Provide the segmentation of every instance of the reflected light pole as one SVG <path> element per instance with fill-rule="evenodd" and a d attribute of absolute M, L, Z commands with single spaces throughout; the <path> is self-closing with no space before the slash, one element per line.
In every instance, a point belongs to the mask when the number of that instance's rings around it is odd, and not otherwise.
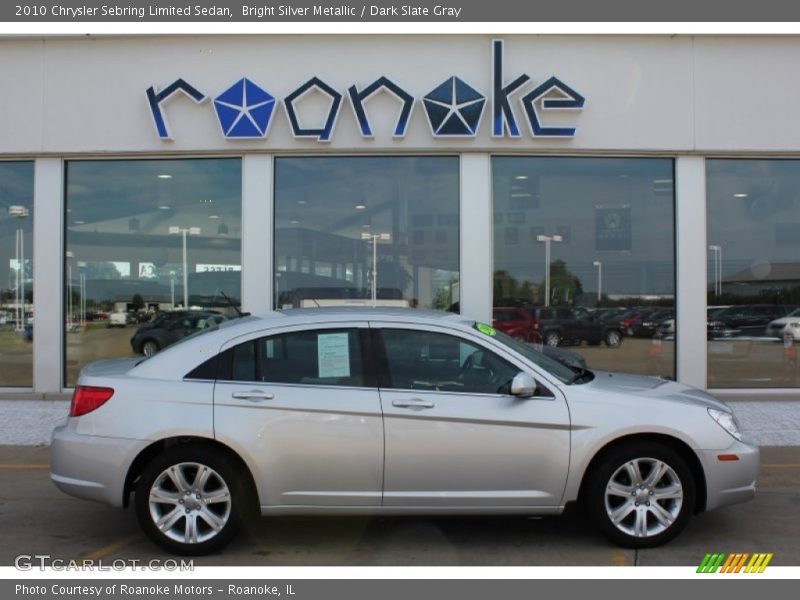
<path fill-rule="evenodd" d="M 545 243 L 545 262 L 546 266 L 545 273 L 545 306 L 550 306 L 550 279 L 551 247 L 551 242 L 562 242 L 564 238 L 560 235 L 537 235 L 537 241 Z"/>
<path fill-rule="evenodd" d="M 171 310 L 174 310 L 175 306 L 174 282 L 175 271 L 169 271 L 170 279 L 170 286 Z"/>
<path fill-rule="evenodd" d="M 707 249 L 714 252 L 714 268 L 715 290 L 715 296 L 721 296 L 722 292 L 722 249 L 721 245 L 709 245 Z"/>
<path fill-rule="evenodd" d="M 67 267 L 67 331 L 72 331 L 73 325 L 73 305 L 72 282 L 72 268 L 71 261 L 74 257 L 74 253 L 70 251 L 65 252 Z"/>
<path fill-rule="evenodd" d="M 601 301 L 602 293 L 602 261 L 597 260 L 593 262 L 593 266 L 597 267 L 598 271 L 597 278 L 598 276 L 598 285 L 597 298 L 598 306 Z"/>
<path fill-rule="evenodd" d="M 372 241 L 373 249 L 371 295 L 373 308 L 377 306 L 377 245 L 378 241 L 391 241 L 391 234 L 388 233 L 372 234 L 366 232 L 362 232 L 361 237 L 362 240 Z"/>
<path fill-rule="evenodd" d="M 24 228 L 21 220 L 29 216 L 30 212 L 27 207 L 20 205 L 12 205 L 8 207 L 8 215 L 19 220 L 16 232 L 16 242 L 15 257 L 17 266 L 15 275 L 16 325 L 16 331 L 23 331 L 24 329 L 26 316 L 25 311 L 25 269 L 24 246 Z"/>
<path fill-rule="evenodd" d="M 183 279 L 183 308 L 188 310 L 188 277 L 187 244 L 187 235 L 200 235 L 201 231 L 200 227 L 194 227 L 184 228 L 176 226 L 169 226 L 169 234 L 174 235 L 182 235 L 182 257 Z"/>

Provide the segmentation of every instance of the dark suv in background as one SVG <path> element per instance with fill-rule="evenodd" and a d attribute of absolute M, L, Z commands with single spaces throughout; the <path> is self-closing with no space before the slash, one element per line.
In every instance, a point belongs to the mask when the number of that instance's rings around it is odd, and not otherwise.
<path fill-rule="evenodd" d="M 538 329 L 545 345 L 556 346 L 563 344 L 579 344 L 584 341 L 591 345 L 597 345 L 604 343 L 610 347 L 617 347 L 622 343 L 623 335 L 618 323 L 601 321 L 584 308 L 554 307 L 536 307 L 527 309 L 529 314 L 538 324 Z"/>
<path fill-rule="evenodd" d="M 160 313 L 152 322 L 142 325 L 131 338 L 131 345 L 134 353 L 151 356 L 160 350 L 196 332 L 218 324 L 226 320 L 225 316 L 215 312 L 205 311 L 176 311 Z"/>
<path fill-rule="evenodd" d="M 741 336 L 764 336 L 768 325 L 772 321 L 786 316 L 797 307 L 785 305 L 763 304 L 752 304 L 748 305 L 733 305 L 719 311 L 708 321 L 707 334 L 709 338 Z"/>

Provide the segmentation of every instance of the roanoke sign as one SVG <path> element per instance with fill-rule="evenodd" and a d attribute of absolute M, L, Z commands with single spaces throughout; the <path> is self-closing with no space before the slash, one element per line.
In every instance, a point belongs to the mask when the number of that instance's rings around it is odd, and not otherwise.
<path fill-rule="evenodd" d="M 476 136 L 487 108 L 487 95 L 454 74 L 418 99 L 388 77 L 382 75 L 364 87 L 353 85 L 343 91 L 337 90 L 318 77 L 313 77 L 280 100 L 265 88 L 248 78 L 240 79 L 212 98 L 181 77 L 160 89 L 152 86 L 146 90 L 146 96 L 157 134 L 163 140 L 172 140 L 165 105 L 170 98 L 183 93 L 199 105 L 210 100 L 224 139 L 266 139 L 278 105 L 282 105 L 294 137 L 330 142 L 344 103 L 351 106 L 360 133 L 365 139 L 374 138 L 374 133 L 367 105 L 370 98 L 381 92 L 386 92 L 396 99 L 399 105 L 398 115 L 391 133 L 394 138 L 404 138 L 416 104 L 420 104 L 433 138 L 471 138 Z M 503 40 L 493 40 L 491 86 L 488 96 L 488 108 L 492 138 L 520 138 L 525 124 L 532 138 L 572 138 L 575 134 L 576 128 L 556 124 L 558 111 L 581 111 L 585 103 L 585 97 L 553 75 L 537 85 L 528 74 L 523 73 L 510 80 L 506 79 L 503 67 Z M 302 127 L 297 102 L 311 92 L 328 96 L 329 102 L 318 127 Z M 519 107 L 515 110 L 512 98 L 518 99 Z M 542 118 L 552 112 L 554 117 Z"/>

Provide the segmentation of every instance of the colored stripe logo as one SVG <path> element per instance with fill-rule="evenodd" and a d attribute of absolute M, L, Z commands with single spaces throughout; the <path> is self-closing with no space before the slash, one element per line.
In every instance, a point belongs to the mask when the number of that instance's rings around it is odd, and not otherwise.
<path fill-rule="evenodd" d="M 697 569 L 696 573 L 763 573 L 773 556 L 773 553 L 733 553 L 729 554 L 723 553 L 707 553 L 704 557 Z"/>

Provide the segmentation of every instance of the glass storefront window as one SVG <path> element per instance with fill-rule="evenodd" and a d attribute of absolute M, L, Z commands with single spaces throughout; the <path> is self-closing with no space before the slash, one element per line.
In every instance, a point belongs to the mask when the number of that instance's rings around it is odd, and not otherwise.
<path fill-rule="evenodd" d="M 66 168 L 65 336 L 66 353 L 65 384 L 74 386 L 80 367 L 94 360 L 154 352 L 215 321 L 219 315 L 236 314 L 225 295 L 236 305 L 240 304 L 241 274 L 241 162 L 238 158 L 213 159 L 68 161 Z"/>
<path fill-rule="evenodd" d="M 798 387 L 800 383 L 797 349 L 800 338 L 800 167 L 800 160 L 708 159 L 706 163 L 707 183 L 708 279 L 708 317 L 707 322 L 708 388 L 743 388 Z"/>
<path fill-rule="evenodd" d="M 563 347 L 565 351 L 579 353 L 592 368 L 674 377 L 675 300 L 673 160 L 657 158 L 508 157 L 493 157 L 494 324 L 498 329 L 529 343 Z"/>
<path fill-rule="evenodd" d="M 0 275 L 2 279 L 0 286 L 0 387 L 32 387 L 32 349 L 34 309 L 33 298 L 33 267 L 32 263 L 33 229 L 33 185 L 34 163 L 30 161 L 0 162 Z"/>
<path fill-rule="evenodd" d="M 374 292 L 377 305 L 458 310 L 459 295 L 459 162 L 457 157 L 435 156 L 408 156 L 404 157 L 329 157 L 277 158 L 275 169 L 275 308 L 306 307 L 348 304 L 371 304 Z"/>

